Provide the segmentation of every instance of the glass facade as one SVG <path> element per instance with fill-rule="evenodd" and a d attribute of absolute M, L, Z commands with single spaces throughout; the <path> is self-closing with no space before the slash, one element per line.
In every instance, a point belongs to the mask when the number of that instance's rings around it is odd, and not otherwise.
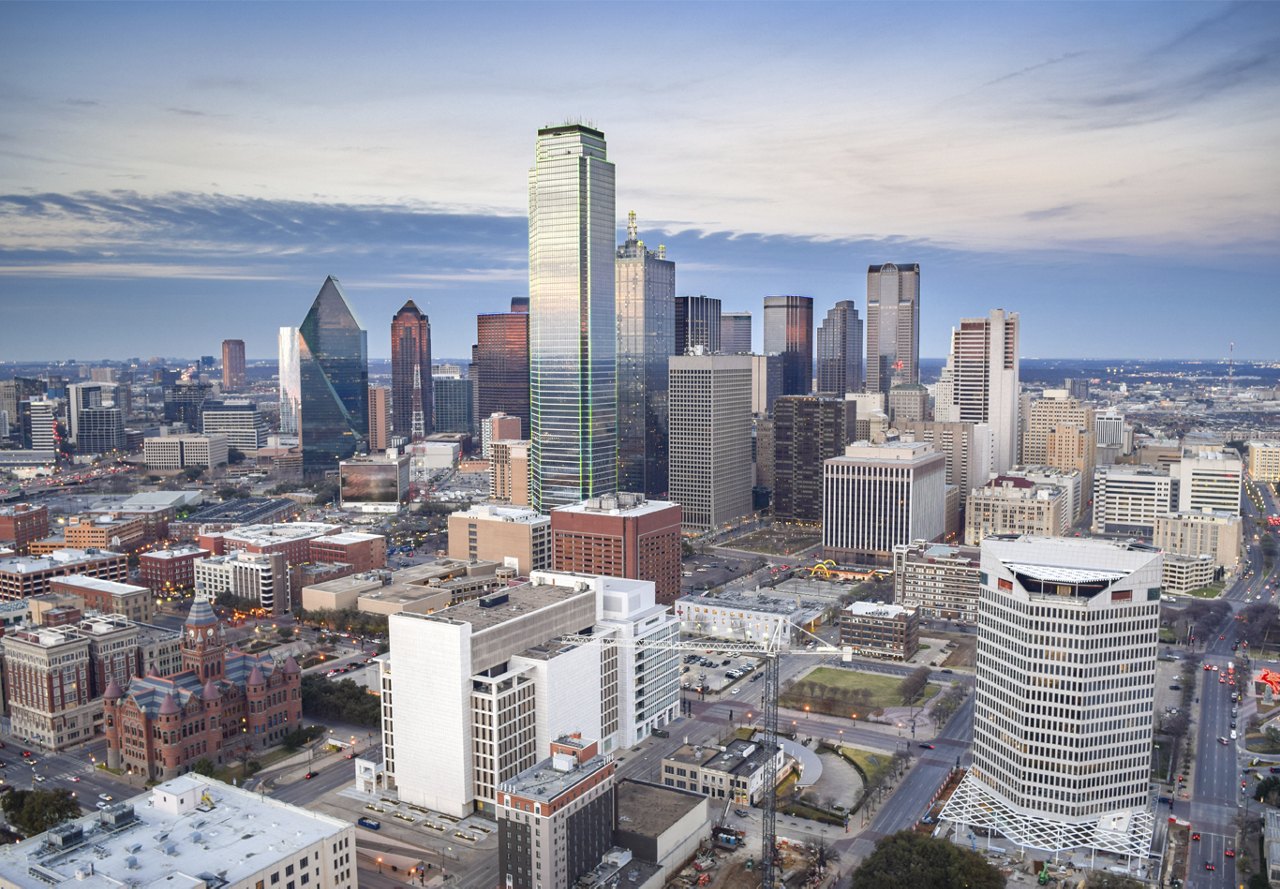
<path fill-rule="evenodd" d="M 863 392 L 863 325 L 853 301 L 845 300 L 836 303 L 828 312 L 817 332 L 817 392 L 821 394 L 843 396 L 846 392 Z"/>
<path fill-rule="evenodd" d="M 497 412 L 520 418 L 523 435 L 529 430 L 530 407 L 529 346 L 529 318 L 526 302 L 520 311 L 514 303 L 512 312 L 477 315 L 477 340 L 473 364 L 475 416 L 482 420 Z"/>
<path fill-rule="evenodd" d="M 653 499 L 665 496 L 667 488 L 668 434 L 668 361 L 674 345 L 675 264 L 646 248 L 638 236 L 634 212 L 629 215 L 628 241 L 618 247 L 616 257 L 616 306 L 618 330 L 618 490 L 640 492 Z"/>
<path fill-rule="evenodd" d="M 318 474 L 338 468 L 338 462 L 351 456 L 366 443 L 368 432 L 368 388 L 367 333 L 360 327 L 335 278 L 328 276 L 298 331 L 300 398 L 300 443 L 302 448 L 304 474 Z"/>
<path fill-rule="evenodd" d="M 720 352 L 724 354 L 750 354 L 752 350 L 752 320 L 750 312 L 721 312 Z"/>
<path fill-rule="evenodd" d="M 543 510 L 616 490 L 617 437 L 614 166 L 607 161 L 604 134 L 577 123 L 538 130 L 535 163 L 529 174 L 530 368 L 531 492 L 534 507 Z"/>
<path fill-rule="evenodd" d="M 919 264 L 886 264 L 869 266 L 867 286 L 867 358 L 866 391 L 888 393 L 894 384 L 919 383 Z"/>
<path fill-rule="evenodd" d="M 783 356 L 782 395 L 809 394 L 812 388 L 813 362 L 813 302 L 811 297 L 787 295 L 783 296 L 769 296 L 764 298 L 764 324 L 763 337 L 765 353 L 777 353 Z"/>
<path fill-rule="evenodd" d="M 299 422 L 301 395 L 298 337 L 298 329 L 294 327 L 281 327 L 279 331 L 278 346 L 279 363 L 278 368 L 279 396 L 279 431 L 283 434 L 297 435 L 299 431 Z"/>
<path fill-rule="evenodd" d="M 702 296 L 682 296 L 675 299 L 675 355 L 689 354 L 692 347 L 701 346 L 709 353 L 721 353 L 721 303 L 719 299 Z"/>
<path fill-rule="evenodd" d="M 473 388 L 471 380 L 455 376 L 437 376 L 433 378 L 434 400 L 434 431 L 439 432 L 457 432 L 475 435 L 475 431 L 472 427 L 473 413 Z"/>
<path fill-rule="evenodd" d="M 420 311 L 413 301 L 409 300 L 393 317 L 391 328 L 392 366 L 392 429 L 412 441 L 420 440 L 432 432 L 433 397 L 430 328 L 429 318 Z"/>

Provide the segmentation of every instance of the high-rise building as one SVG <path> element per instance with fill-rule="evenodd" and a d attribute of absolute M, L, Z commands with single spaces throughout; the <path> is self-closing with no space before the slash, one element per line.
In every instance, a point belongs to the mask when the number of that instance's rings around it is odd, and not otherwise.
<path fill-rule="evenodd" d="M 477 340 L 473 354 L 474 410 L 481 419 L 499 411 L 520 419 L 524 435 L 528 433 L 530 418 L 529 406 L 530 388 L 529 359 L 529 319 L 527 298 L 513 298 L 510 312 L 481 314 L 477 316 Z"/>
<path fill-rule="evenodd" d="M 19 555 L 26 555 L 29 543 L 49 535 L 49 515 L 47 506 L 19 503 L 11 506 L 0 506 L 0 546 L 10 548 Z"/>
<path fill-rule="evenodd" d="M 126 446 L 124 419 L 122 411 L 116 407 L 108 406 L 98 406 L 83 409 L 79 413 L 77 452 L 83 454 L 98 454 L 124 450 Z"/>
<path fill-rule="evenodd" d="M 751 356 L 686 355 L 669 358 L 670 428 L 670 499 L 682 506 L 682 522 L 685 530 L 709 530 L 750 515 L 753 509 L 751 443 Z"/>
<path fill-rule="evenodd" d="M 470 381 L 455 374 L 446 374 L 435 371 L 432 376 L 434 417 L 432 423 L 434 431 L 439 433 L 456 432 L 475 434 L 472 428 L 474 388 Z"/>
<path fill-rule="evenodd" d="M 752 350 L 752 316 L 750 312 L 727 312 L 721 311 L 720 338 L 720 351 L 724 354 L 750 354 Z"/>
<path fill-rule="evenodd" d="M 940 385 L 935 414 L 936 420 L 987 423 L 992 429 L 993 448 L 992 467 L 994 472 L 1004 472 L 1016 463 L 1019 432 L 1019 315 L 995 308 L 987 318 L 962 318 L 959 328 L 953 328 L 950 354 L 943 370 L 944 386 Z"/>
<path fill-rule="evenodd" d="M 1153 534 L 1157 517 L 1168 514 L 1176 508 L 1176 496 L 1171 475 L 1147 465 L 1116 465 L 1096 467 L 1093 488 L 1094 492 L 1092 530 L 1094 534 L 1122 534 L 1150 538 Z"/>
<path fill-rule="evenodd" d="M 854 439 L 856 404 L 841 397 L 833 398 L 806 395 L 781 396 L 774 404 L 773 513 L 776 520 L 816 523 L 822 521 L 824 462 L 830 458 L 840 456 Z"/>
<path fill-rule="evenodd" d="M 101 407 L 103 403 L 103 392 L 105 387 L 101 383 L 92 382 L 88 383 L 78 383 L 69 385 L 67 391 L 67 427 L 68 439 L 73 443 L 79 443 L 79 428 L 81 412 L 87 409 Z"/>
<path fill-rule="evenodd" d="M 721 352 L 721 300 L 701 295 L 676 297 L 674 304 L 674 325 L 675 341 L 673 354 L 681 355 L 688 354 L 697 347 L 702 347 L 708 354 Z"/>
<path fill-rule="evenodd" d="M 1057 485 L 1039 484 L 1023 478 L 999 475 L 986 485 L 975 488 L 968 494 L 965 512 L 965 543 L 972 546 L 993 535 L 1065 536 L 1071 522 L 1071 499 L 1066 489 Z"/>
<path fill-rule="evenodd" d="M 1252 440 L 1247 443 L 1247 459 L 1249 475 L 1255 482 L 1273 482 L 1280 481 L 1280 441 Z"/>
<path fill-rule="evenodd" d="M 448 515 L 448 553 L 450 558 L 466 562 L 490 560 L 513 567 L 520 576 L 527 576 L 534 571 L 549 570 L 552 566 L 551 517 L 524 506 L 483 503 Z"/>
<path fill-rule="evenodd" d="M 917 609 L 926 618 L 976 623 L 980 589 L 980 552 L 977 547 L 949 545 L 915 541 L 909 544 L 899 544 L 894 547 L 894 600 L 897 604 Z"/>
<path fill-rule="evenodd" d="M 1237 451 L 1223 448 L 1186 448 L 1175 471 L 1180 481 L 1178 488 L 1178 510 L 1182 512 L 1212 510 L 1240 516 L 1244 463 Z"/>
<path fill-rule="evenodd" d="M 206 401 L 202 415 L 201 433 L 206 434 L 222 434 L 227 436 L 228 446 L 246 453 L 265 446 L 268 432 L 266 420 L 254 402 L 246 400 Z"/>
<path fill-rule="evenodd" d="M 349 457 L 366 444 L 368 433 L 368 387 L 367 332 L 361 328 L 336 279 L 331 276 L 324 282 L 298 332 L 301 403 L 300 408 L 300 444 L 302 448 L 304 475 L 337 470 L 339 461 Z"/>
<path fill-rule="evenodd" d="M 482 419 L 480 426 L 481 436 L 481 456 L 486 459 L 492 458 L 492 446 L 494 442 L 500 441 L 521 440 L 523 429 L 519 418 L 500 412 L 496 412 Z"/>
<path fill-rule="evenodd" d="M 777 398 L 782 395 L 783 366 L 783 358 L 779 353 L 764 355 L 751 355 L 752 385 L 752 412 L 757 415 L 771 415 Z"/>
<path fill-rule="evenodd" d="M 1147 546 L 1084 539 L 1023 537 L 1015 540 L 989 539 L 982 544 L 972 766 L 940 816 L 958 824 L 963 837 L 975 826 L 997 832 L 1016 845 L 1056 853 L 1075 848 L 1091 848 L 1144 859 L 1149 853 L 1153 824 L 1150 789 L 1162 556 Z"/>
<path fill-rule="evenodd" d="M 1090 497 L 1093 472 L 1096 463 L 1097 435 L 1094 410 L 1072 397 L 1067 389 L 1046 389 L 1040 399 L 1032 401 L 1027 412 L 1022 438 L 1020 463 L 1030 465 L 1045 465 L 1062 469 L 1078 469 L 1086 483 L 1085 497 Z"/>
<path fill-rule="evenodd" d="M 785 296 L 768 296 L 764 298 L 764 314 L 763 349 L 765 353 L 780 353 L 783 358 L 782 395 L 807 394 L 812 391 L 813 359 L 813 301 L 811 297 L 789 295 Z"/>
<path fill-rule="evenodd" d="M 919 334 L 920 266 L 916 264 L 887 264 L 869 266 L 867 283 L 866 350 L 866 390 L 888 393 L 895 383 L 919 383 Z"/>
<path fill-rule="evenodd" d="M 528 506 L 531 502 L 529 460 L 530 441 L 526 440 L 501 440 L 491 442 L 489 499 L 496 502 Z"/>
<path fill-rule="evenodd" d="M 1242 519 L 1240 515 L 1205 510 L 1190 512 L 1175 512 L 1155 518 L 1153 545 L 1168 553 L 1198 558 L 1206 555 L 1216 567 L 1231 568 L 1239 562 L 1242 540 Z"/>
<path fill-rule="evenodd" d="M 543 510 L 616 490 L 617 437 L 614 166 L 608 160 L 604 133 L 580 124 L 566 124 L 538 130 L 534 167 L 529 171 L 530 387 L 531 487 L 534 507 Z"/>
<path fill-rule="evenodd" d="M 817 392 L 821 395 L 843 396 L 846 392 L 861 392 L 864 384 L 863 365 L 863 325 L 854 301 L 843 300 L 836 303 L 828 312 L 817 331 Z"/>
<path fill-rule="evenodd" d="M 190 431 L 198 431 L 201 425 L 201 414 L 205 401 L 212 397 L 213 387 L 211 383 L 199 380 L 180 380 L 164 386 L 163 390 L 164 404 L 164 419 L 169 423 L 184 423 Z"/>
<path fill-rule="evenodd" d="M 384 386 L 370 385 L 368 397 L 369 411 L 369 447 L 371 451 L 384 451 L 390 446 L 391 432 L 391 388 Z"/>
<path fill-rule="evenodd" d="M 432 377 L 430 325 L 428 317 L 418 309 L 413 300 L 408 300 L 393 317 L 391 327 L 392 369 L 392 427 L 395 432 L 411 441 L 419 441 L 432 432 Z"/>
<path fill-rule="evenodd" d="M 551 511 L 552 570 L 653 581 L 658 604 L 666 606 L 673 603 L 680 594 L 681 562 L 681 507 L 676 503 L 646 500 L 642 495 L 624 492 L 586 500 L 579 504 L 559 507 Z"/>
<path fill-rule="evenodd" d="M 22 432 L 23 445 L 25 449 L 45 451 L 55 451 L 58 443 L 56 415 L 57 403 L 46 399 L 34 399 L 20 403 L 19 412 L 23 427 Z"/>
<path fill-rule="evenodd" d="M 675 336 L 675 263 L 666 259 L 663 247 L 655 254 L 640 241 L 634 211 L 628 216 L 628 238 L 617 250 L 615 260 L 616 278 L 618 421 L 618 484 L 621 489 L 657 497 L 665 495 L 667 488 L 668 414 L 667 404 L 668 364 Z"/>
<path fill-rule="evenodd" d="M 858 441 L 848 446 L 843 455 L 825 460 L 822 535 L 824 556 L 843 564 L 890 563 L 894 546 L 919 540 L 935 541 L 944 535 L 946 519 L 945 457 L 925 443 L 889 443 L 877 446 Z"/>
<path fill-rule="evenodd" d="M 929 396 L 927 388 L 920 384 L 903 383 L 892 386 L 888 394 L 888 417 L 894 426 L 900 428 L 899 423 L 913 421 L 929 420 Z"/>
<path fill-rule="evenodd" d="M 222 341 L 222 386 L 224 391 L 234 391 L 244 387 L 246 380 L 245 357 L 245 345 L 242 339 L 227 339 Z"/>
<path fill-rule="evenodd" d="M 297 435 L 299 431 L 299 422 L 301 399 L 300 361 L 298 341 L 298 329 L 294 327 L 280 327 L 278 337 L 279 430 L 284 435 Z"/>

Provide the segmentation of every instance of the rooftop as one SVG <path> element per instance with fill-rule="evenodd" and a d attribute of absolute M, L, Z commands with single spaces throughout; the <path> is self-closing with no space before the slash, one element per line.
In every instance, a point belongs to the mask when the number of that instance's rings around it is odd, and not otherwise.
<path fill-rule="evenodd" d="M 342 526 L 311 522 L 282 523 L 245 525 L 223 533 L 225 540 L 263 546 L 284 542 L 325 536 L 342 530 Z"/>
<path fill-rule="evenodd" d="M 346 545 L 376 540 L 385 539 L 382 535 L 351 531 L 347 531 L 336 534 L 326 535 L 323 542 L 341 545 Z"/>
<path fill-rule="evenodd" d="M 13 885 L 75 885 L 91 889 L 126 886 L 217 887 L 244 882 L 273 862 L 354 827 L 348 823 L 195 775 L 186 775 L 156 786 L 153 790 L 14 845 L 0 846 L 0 881 Z"/>
<path fill-rule="evenodd" d="M 150 593 L 148 588 L 135 585 L 80 575 L 71 575 L 57 579 L 59 584 L 106 593 L 115 596 L 120 596 L 139 593 Z"/>
<path fill-rule="evenodd" d="M 190 514 L 183 521 L 197 524 L 201 523 L 234 522 L 250 524 L 278 514 L 282 511 L 290 511 L 297 508 L 293 501 L 282 498 L 257 498 L 249 497 L 209 505 Z"/>
<path fill-rule="evenodd" d="M 575 786 L 609 766 L 612 762 L 611 757 L 597 755 L 583 762 L 579 762 L 566 755 L 561 754 L 543 760 L 501 784 L 500 789 L 505 792 L 543 802 L 550 802 Z"/>
<path fill-rule="evenodd" d="M 579 585 L 565 586 L 544 583 L 540 584 L 527 583 L 487 595 L 475 600 L 459 604 L 432 615 L 423 615 L 422 619 L 471 624 L 473 634 L 479 632 L 574 598 L 586 596 L 594 600 L 596 593 L 589 583 L 579 589 Z"/>
<path fill-rule="evenodd" d="M 121 559 L 123 555 L 110 551 L 90 548 L 86 550 L 72 549 L 62 549 L 43 556 L 21 556 L 0 560 L 0 572 L 23 574 L 55 570 L 73 565 L 93 563 L 110 559 Z"/>
<path fill-rule="evenodd" d="M 921 460 L 941 454 L 935 450 L 932 444 L 921 442 L 910 442 L 894 441 L 876 445 L 865 441 L 858 441 L 846 446 L 844 455 L 829 459 L 833 460 L 882 461 L 904 462 Z"/>
<path fill-rule="evenodd" d="M 672 501 L 648 500 L 642 494 L 625 492 L 613 494 L 590 498 L 579 503 L 557 507 L 554 511 L 560 513 L 599 514 L 634 517 L 659 512 L 677 506 Z"/>
<path fill-rule="evenodd" d="M 700 794 L 685 790 L 632 780 L 621 780 L 615 786 L 616 808 L 619 813 L 617 830 L 654 838 L 666 831 L 691 811 L 703 803 L 706 798 Z"/>
<path fill-rule="evenodd" d="M 210 551 L 193 544 L 186 544 L 167 549 L 143 553 L 139 555 L 139 559 L 143 558 L 159 560 L 166 560 L 202 555 L 208 555 Z"/>
<path fill-rule="evenodd" d="M 462 510 L 452 513 L 452 517 L 483 519 L 515 523 L 532 524 L 549 523 L 550 517 L 529 507 L 504 505 L 488 503 L 479 503 L 466 510 Z"/>
<path fill-rule="evenodd" d="M 916 609 L 894 604 L 888 604 L 860 601 L 851 603 L 843 610 L 848 614 L 858 617 L 874 617 L 886 619 L 896 619 L 914 613 Z"/>

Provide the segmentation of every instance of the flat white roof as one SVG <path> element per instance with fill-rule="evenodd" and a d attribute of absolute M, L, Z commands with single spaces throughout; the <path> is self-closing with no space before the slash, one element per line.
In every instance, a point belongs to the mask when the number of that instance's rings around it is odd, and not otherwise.
<path fill-rule="evenodd" d="M 323 536 L 343 531 L 342 527 L 338 525 L 308 522 L 282 523 L 249 525 L 222 532 L 223 539 L 241 541 L 257 545 L 267 545 L 284 541 Z"/>
<path fill-rule="evenodd" d="M 5 559 L 0 562 L 0 571 L 19 574 L 39 572 L 82 563 L 89 563 L 109 558 L 118 558 L 120 554 L 106 550 L 98 550 L 92 553 L 85 550 L 73 549 L 61 549 L 44 556 L 24 556 Z"/>
<path fill-rule="evenodd" d="M 141 592 L 149 592 L 148 588 L 140 586 L 80 575 L 71 575 L 58 579 L 58 583 L 66 584 L 116 595 L 123 595 Z"/>
<path fill-rule="evenodd" d="M 340 544 L 347 544 L 356 543 L 380 539 L 385 539 L 382 535 L 353 531 L 349 531 L 341 533 L 323 536 L 325 541 Z"/>

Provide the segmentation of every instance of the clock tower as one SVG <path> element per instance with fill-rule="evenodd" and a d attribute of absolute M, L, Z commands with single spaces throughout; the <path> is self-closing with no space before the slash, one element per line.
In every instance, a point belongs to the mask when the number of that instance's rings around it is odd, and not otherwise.
<path fill-rule="evenodd" d="M 226 648 L 222 626 L 205 594 L 198 590 L 182 631 L 181 655 L 183 669 L 194 672 L 201 682 L 218 681 L 224 678 Z"/>

